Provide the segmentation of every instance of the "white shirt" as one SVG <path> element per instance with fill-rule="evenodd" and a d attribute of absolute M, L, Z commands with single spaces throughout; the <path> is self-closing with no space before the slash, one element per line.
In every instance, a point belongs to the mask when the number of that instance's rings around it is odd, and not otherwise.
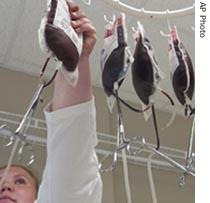
<path fill-rule="evenodd" d="M 96 115 L 94 101 L 94 99 L 91 101 L 50 112 L 50 106 L 47 107 L 45 111 L 45 115 L 47 123 L 48 132 L 47 149 L 47 159 L 42 182 L 39 191 L 37 203 L 101 203 L 102 191 L 102 183 L 98 167 L 98 160 L 95 151 L 95 147 L 97 143 L 96 124 Z"/>

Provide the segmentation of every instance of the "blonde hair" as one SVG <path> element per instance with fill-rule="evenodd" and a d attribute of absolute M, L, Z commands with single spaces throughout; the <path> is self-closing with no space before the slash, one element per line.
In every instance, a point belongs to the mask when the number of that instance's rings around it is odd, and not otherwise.
<path fill-rule="evenodd" d="M 12 164 L 11 167 L 17 167 L 22 169 L 27 172 L 34 181 L 35 182 L 36 196 L 37 196 L 39 188 L 40 182 L 37 175 L 35 175 L 35 173 L 34 169 L 30 168 L 32 167 L 27 167 L 22 165 L 16 164 Z M 2 166 L 1 168 L 0 166 L 0 170 L 2 170 L 6 168 L 6 166 Z"/>

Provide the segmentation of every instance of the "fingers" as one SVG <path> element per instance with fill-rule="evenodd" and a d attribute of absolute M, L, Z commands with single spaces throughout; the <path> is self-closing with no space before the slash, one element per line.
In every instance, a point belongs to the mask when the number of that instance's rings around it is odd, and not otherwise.
<path fill-rule="evenodd" d="M 89 23 L 90 23 L 90 21 L 86 16 L 84 12 L 80 10 L 79 6 L 72 2 L 68 2 L 68 0 L 67 1 L 68 4 L 71 17 L 71 18 L 72 27 L 75 29 L 79 28 L 82 24 Z"/>
<path fill-rule="evenodd" d="M 89 22 L 85 23 L 85 21 L 82 25 L 81 23 L 79 27 L 75 29 L 78 34 L 84 33 L 85 34 L 92 35 L 96 33 L 95 27 L 91 24 Z"/>
<path fill-rule="evenodd" d="M 87 17 L 85 13 L 81 10 L 79 6 L 74 3 L 70 2 L 67 1 L 69 0 L 66 0 L 68 4 L 69 8 L 70 18 L 71 16 L 71 25 L 78 34 L 82 34 L 83 36 L 83 47 L 81 55 L 85 56 L 89 56 L 92 51 L 94 46 L 96 42 L 96 30 L 92 23 Z"/>
<path fill-rule="evenodd" d="M 79 28 L 82 24 L 86 24 L 87 23 L 91 24 L 90 20 L 87 18 L 82 18 L 74 21 L 72 21 L 72 24 L 71 22 L 73 28 L 75 29 Z"/>
<path fill-rule="evenodd" d="M 75 12 L 79 10 L 79 6 L 73 2 L 71 2 L 67 0 L 66 1 L 69 7 L 69 11 L 71 12 Z"/>
<path fill-rule="evenodd" d="M 83 11 L 79 10 L 75 11 L 74 11 L 69 14 L 71 14 L 71 18 L 72 20 L 76 20 L 87 16 L 85 14 Z"/>
<path fill-rule="evenodd" d="M 68 2 L 67 0 L 68 7 L 69 5 L 69 10 L 71 17 L 72 20 L 76 20 L 83 17 L 86 17 L 85 13 L 82 11 L 80 9 L 78 5 L 72 2 Z"/>
<path fill-rule="evenodd" d="M 69 5 L 71 17 L 71 24 L 73 28 L 74 28 L 76 32 L 80 34 L 83 33 L 88 33 L 89 35 L 95 33 L 95 27 L 93 26 L 91 21 L 90 21 L 82 10 L 80 10 L 79 6 L 78 6 L 74 3 L 70 2 Z"/>

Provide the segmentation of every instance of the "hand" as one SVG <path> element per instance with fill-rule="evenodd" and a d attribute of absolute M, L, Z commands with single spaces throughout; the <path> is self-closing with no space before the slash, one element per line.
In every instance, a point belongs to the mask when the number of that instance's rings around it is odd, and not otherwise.
<path fill-rule="evenodd" d="M 96 30 L 92 23 L 87 17 L 83 11 L 79 8 L 79 6 L 72 2 L 68 2 L 70 14 L 72 19 L 72 26 L 78 34 L 83 34 L 83 46 L 81 56 L 89 57 L 93 49 L 96 42 Z"/>

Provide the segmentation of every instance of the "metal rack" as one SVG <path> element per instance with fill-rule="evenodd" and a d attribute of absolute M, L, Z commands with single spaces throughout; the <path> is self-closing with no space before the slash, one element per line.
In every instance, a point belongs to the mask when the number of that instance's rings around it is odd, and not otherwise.
<path fill-rule="evenodd" d="M 154 11 L 146 10 L 143 8 L 136 8 L 129 5 L 120 1 L 121 0 L 100 0 L 102 1 L 113 8 L 121 12 L 123 12 L 129 15 L 138 17 L 139 18 L 157 18 L 161 19 L 168 18 L 166 19 L 180 17 L 184 16 L 193 15 L 195 12 L 195 5 L 194 5 L 184 8 L 176 10 L 170 10 L 168 9 L 164 11 Z M 82 1 L 88 5 L 90 5 L 92 1 L 93 0 L 84 0 Z"/>
<path fill-rule="evenodd" d="M 29 128 L 28 134 L 26 137 L 27 141 L 31 144 L 41 146 L 46 146 L 46 134 L 47 136 L 46 122 L 43 120 L 35 118 L 32 118 Z M 98 132 L 98 144 L 96 148 L 98 155 L 107 155 L 112 153 L 115 146 L 117 137 L 115 136 Z M 182 166 L 185 167 L 185 163 L 188 152 L 186 151 L 163 146 L 162 145 L 159 151 L 169 157 L 177 160 L 182 163 Z M 0 125 L 5 124 L 9 126 L 13 126 L 15 128 L 18 126 L 23 117 L 24 116 L 20 114 L 16 114 L 4 111 L 0 111 Z M 143 152 L 136 155 L 127 155 L 128 163 L 142 166 L 146 166 L 150 152 L 146 147 Z M 178 172 L 179 171 L 166 161 L 161 159 L 158 156 L 154 156 L 151 162 L 153 167 L 158 169 Z M 156 147 L 152 144 L 148 144 L 149 147 Z M 4 135 L 0 134 L 0 139 L 2 139 Z M 119 159 L 122 156 L 119 154 Z M 29 132 L 33 131 L 33 134 Z M 36 135 L 34 132 L 36 130 Z M 5 135 L 8 136 L 10 135 Z M 136 146 L 131 146 L 134 147 Z M 194 171 L 194 166 L 193 169 Z"/>

